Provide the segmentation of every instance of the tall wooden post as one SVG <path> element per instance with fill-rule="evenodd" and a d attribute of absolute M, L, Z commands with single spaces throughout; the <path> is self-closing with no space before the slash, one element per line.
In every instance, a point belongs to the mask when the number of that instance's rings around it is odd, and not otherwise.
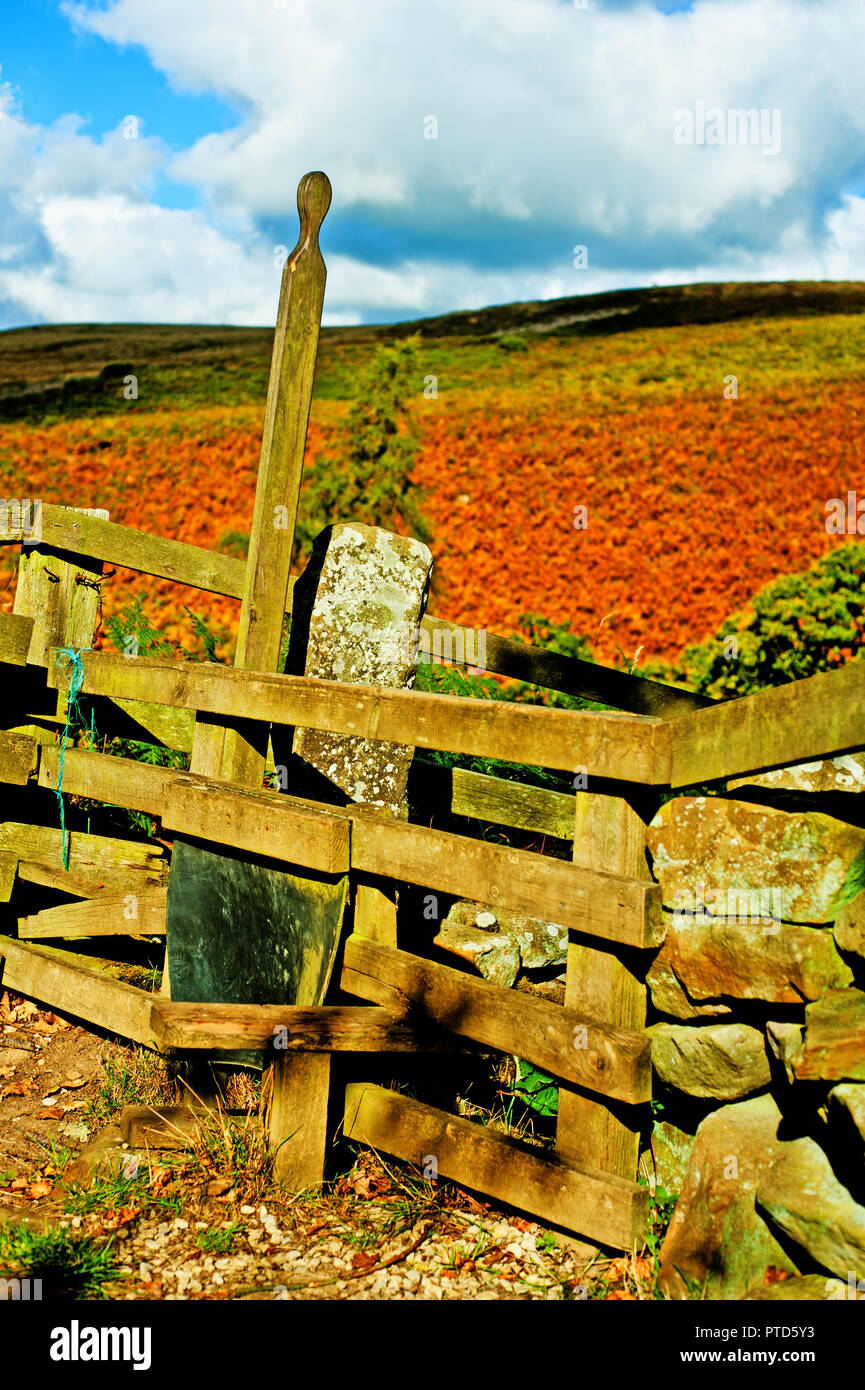
<path fill-rule="evenodd" d="M 298 187 L 299 239 L 283 270 L 235 661 L 238 668 L 274 672 L 278 670 L 284 618 L 288 601 L 290 570 L 327 271 L 318 244 L 319 229 L 331 202 L 331 185 L 323 172 L 305 174 Z M 331 1057 L 326 1053 L 277 1055 L 269 1070 L 269 1138 L 276 1151 L 276 1176 L 296 1189 L 314 1184 L 323 1176 Z M 263 722 L 221 724 L 202 719 L 196 723 L 191 769 L 254 789 L 262 785 L 270 730 Z"/>

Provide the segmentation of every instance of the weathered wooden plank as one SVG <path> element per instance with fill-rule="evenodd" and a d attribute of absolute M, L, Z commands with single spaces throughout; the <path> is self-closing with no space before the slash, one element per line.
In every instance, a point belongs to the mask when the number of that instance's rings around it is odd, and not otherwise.
<path fill-rule="evenodd" d="M 320 1185 L 323 1178 L 328 1135 L 327 1126 L 331 1058 L 329 1052 L 283 1053 L 268 1068 L 270 1090 L 268 1133 L 270 1148 L 275 1151 L 274 1174 L 277 1180 L 294 1192 Z"/>
<path fill-rule="evenodd" d="M 317 239 L 332 198 L 331 186 L 324 172 L 307 173 L 298 185 L 297 204 L 300 223 L 299 240 L 284 265 L 274 339 L 242 605 L 236 645 L 235 668 L 272 672 L 278 671 L 285 612 L 288 604 L 290 570 L 327 271 Z M 260 785 L 267 751 L 267 728 L 245 721 L 226 733 L 222 776 L 245 785 Z"/>
<path fill-rule="evenodd" d="M 352 807 L 352 867 L 489 904 L 496 910 L 521 912 L 612 941 L 645 948 L 660 944 L 666 932 L 658 886 L 576 866 L 556 858 L 477 841 L 416 825 L 382 821 Z"/>
<path fill-rule="evenodd" d="M 422 1016 L 473 1040 L 522 1057 L 550 1073 L 629 1104 L 646 1101 L 651 1093 L 649 1043 L 645 1035 L 597 1022 L 586 1015 L 469 976 L 451 968 L 353 935 L 346 942 L 344 960 L 354 989 L 362 985 L 357 976 L 366 976 L 400 992 Z"/>
<path fill-rule="evenodd" d="M 344 873 L 349 869 L 349 819 L 331 808 L 318 806 L 278 793 L 256 792 L 222 786 L 191 775 L 176 775 L 167 788 L 163 814 L 163 826 L 183 833 L 329 873 Z"/>
<path fill-rule="evenodd" d="M 494 1130 L 449 1115 L 393 1091 L 360 1083 L 346 1087 L 344 1136 L 424 1168 L 430 1156 L 435 1158 L 440 1175 L 606 1246 L 631 1250 L 642 1241 L 648 1210 L 648 1190 L 616 1176 L 528 1151 Z"/>
<path fill-rule="evenodd" d="M 230 597 L 241 598 L 243 591 L 245 565 L 242 560 L 181 542 L 167 539 L 107 520 L 107 513 L 89 513 L 46 503 L 42 508 L 42 545 L 56 550 L 89 557 L 196 588 Z M 5 527 L 0 533 L 0 543 L 21 543 L 21 528 Z"/>
<path fill-rule="evenodd" d="M 453 813 L 489 821 L 512 828 L 534 831 L 559 838 L 572 839 L 576 797 L 570 795 L 455 767 L 452 771 L 451 809 Z"/>
<path fill-rule="evenodd" d="M 102 573 L 102 563 L 75 552 L 58 556 L 45 536 L 44 509 L 42 542 L 37 546 L 23 548 L 20 558 L 13 612 L 34 619 L 27 659 L 31 664 L 46 666 L 49 650 L 60 647 L 69 647 L 77 651 L 91 646 L 99 608 L 99 580 Z M 82 523 L 94 519 L 104 521 L 108 515 L 107 511 L 96 509 L 79 509 L 66 513 Z M 65 708 L 57 707 L 56 713 L 65 715 Z"/>
<path fill-rule="evenodd" d="M 26 785 L 37 764 L 39 746 L 35 739 L 23 734 L 11 732 L 0 732 L 0 783 L 19 785 Z"/>
<path fill-rule="evenodd" d="M 1 613 L 0 618 L 0 663 L 21 666 L 26 663 L 32 637 L 34 618 L 28 614 L 18 613 Z"/>
<path fill-rule="evenodd" d="M 153 996 L 145 991 L 113 978 L 88 957 L 15 940 L 7 936 L 0 936 L 0 955 L 3 959 L 2 986 L 49 1005 L 59 1012 L 76 1017 L 128 1039 L 151 1046 L 150 1015 Z"/>
<path fill-rule="evenodd" d="M 161 848 L 145 843 L 73 831 L 69 833 L 69 872 L 84 879 L 96 889 L 104 888 L 114 892 L 140 891 L 149 886 L 159 887 L 168 880 L 168 863 Z M 50 871 L 62 870 L 63 863 L 60 828 L 6 822 L 0 824 L 0 852 L 14 853 L 20 861 L 43 866 Z"/>
<path fill-rule="evenodd" d="M 254 1049 L 264 1051 L 369 1053 L 374 1052 L 464 1051 L 464 1045 L 444 1031 L 431 1026 L 417 1027 L 382 1007 L 266 1005 L 167 1002 L 161 999 L 154 1002 L 151 1024 L 154 1036 L 162 1047 L 184 1050 L 213 1050 Z"/>
<path fill-rule="evenodd" d="M 0 902 L 9 902 L 13 890 L 18 868 L 18 856 L 12 852 L 0 853 Z"/>
<path fill-rule="evenodd" d="M 190 710 L 139 701 L 119 699 L 115 701 L 99 698 L 97 705 L 96 722 L 100 732 L 162 745 L 177 751 L 190 752 L 192 748 L 196 714 Z"/>
<path fill-rule="evenodd" d="M 381 689 L 299 677 L 240 670 L 209 663 L 176 662 L 149 658 L 127 659 L 107 653 L 86 653 L 84 692 L 183 706 L 214 714 L 343 733 L 566 770 L 583 767 L 588 775 L 649 784 L 669 783 L 669 722 L 626 715 L 576 712 L 391 689 Z M 69 672 L 49 662 L 49 684 L 68 689 Z"/>
<path fill-rule="evenodd" d="M 56 906 L 18 920 L 18 937 L 29 939 L 60 937 L 65 938 L 122 935 L 149 936 L 165 936 L 166 888 L 155 888 L 139 893 L 117 894 L 104 893 L 78 903 Z"/>
<path fill-rule="evenodd" d="M 638 714 L 667 717 L 712 705 L 716 702 L 705 696 L 588 661 L 559 654 L 527 643 L 486 632 L 484 636 L 484 669 L 540 686 L 610 705 L 614 708 Z M 427 614 L 421 624 L 421 630 L 430 634 L 452 632 L 454 639 L 444 651 L 476 654 L 477 642 L 466 642 L 466 635 L 473 631 Z M 468 666 L 472 662 L 457 662 Z"/>
<path fill-rule="evenodd" d="M 557 1124 L 557 1150 L 568 1162 L 587 1163 L 631 1180 L 636 1176 L 639 1156 L 640 1116 L 636 1114 L 629 1125 L 600 1101 L 561 1087 L 559 1093 Z M 611 949 L 595 949 L 584 943 L 570 942 L 568 953 L 565 1002 L 567 1008 L 583 1011 L 614 1026 L 636 1031 L 646 1027 L 646 986 Z M 573 862 L 590 869 L 602 866 L 638 879 L 650 880 L 646 857 L 645 821 L 625 799 L 582 792 L 576 799 Z"/>
<path fill-rule="evenodd" d="M 727 702 L 713 708 L 688 714 L 669 722 L 672 743 L 671 786 L 681 787 L 865 749 L 865 662 L 859 661 L 836 670 Z"/>
<path fill-rule="evenodd" d="M 30 862 L 23 861 L 18 864 L 18 875 L 22 880 L 57 890 L 77 897 L 89 899 L 96 897 L 108 891 L 104 882 L 63 869 Z M 127 875 L 127 886 L 133 891 L 141 885 L 137 873 L 132 881 L 134 875 Z"/>
<path fill-rule="evenodd" d="M 93 798 L 110 804 L 157 815 L 161 813 L 169 785 L 178 774 L 170 769 L 133 760 L 77 749 L 67 749 L 64 756 L 63 788 L 66 793 Z M 56 790 L 59 774 L 59 748 L 42 748 L 39 769 L 39 785 Z"/>

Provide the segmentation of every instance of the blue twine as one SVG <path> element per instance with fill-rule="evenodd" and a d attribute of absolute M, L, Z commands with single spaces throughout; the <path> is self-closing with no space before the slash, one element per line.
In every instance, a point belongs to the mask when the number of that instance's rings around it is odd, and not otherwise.
<path fill-rule="evenodd" d="M 65 750 L 73 714 L 81 718 L 81 712 L 78 699 L 84 680 L 83 653 L 93 648 L 85 648 L 77 651 L 71 648 L 58 649 L 58 665 L 71 663 L 73 667 L 70 682 L 67 706 L 67 719 L 60 746 L 58 769 L 58 779 L 55 791 L 59 805 L 63 864 L 64 870 L 69 870 L 69 849 L 65 827 L 65 811 L 63 797 L 63 783 Z"/>

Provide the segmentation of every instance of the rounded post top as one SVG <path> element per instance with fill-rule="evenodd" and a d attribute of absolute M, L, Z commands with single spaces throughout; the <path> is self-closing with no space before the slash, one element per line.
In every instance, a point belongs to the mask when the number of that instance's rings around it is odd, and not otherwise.
<path fill-rule="evenodd" d="M 309 237 L 315 239 L 331 203 L 332 191 L 330 182 L 326 174 L 320 171 L 314 171 L 305 174 L 298 185 L 297 204 L 301 225 L 301 244 Z"/>

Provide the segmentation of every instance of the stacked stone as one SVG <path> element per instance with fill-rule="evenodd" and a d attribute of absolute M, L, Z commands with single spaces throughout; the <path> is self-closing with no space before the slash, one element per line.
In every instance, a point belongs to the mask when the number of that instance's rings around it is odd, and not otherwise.
<path fill-rule="evenodd" d="M 865 797 L 865 754 L 791 767 L 731 784 L 726 797 L 678 797 L 665 804 L 648 829 L 648 843 L 669 921 L 668 935 L 647 976 L 654 1019 L 650 1026 L 657 1095 L 664 1108 L 655 1120 L 652 1146 L 660 1184 L 680 1195 L 662 1252 L 662 1286 L 673 1297 L 687 1297 L 697 1288 L 708 1298 L 840 1298 L 865 1293 L 865 991 L 865 837 Z"/>

